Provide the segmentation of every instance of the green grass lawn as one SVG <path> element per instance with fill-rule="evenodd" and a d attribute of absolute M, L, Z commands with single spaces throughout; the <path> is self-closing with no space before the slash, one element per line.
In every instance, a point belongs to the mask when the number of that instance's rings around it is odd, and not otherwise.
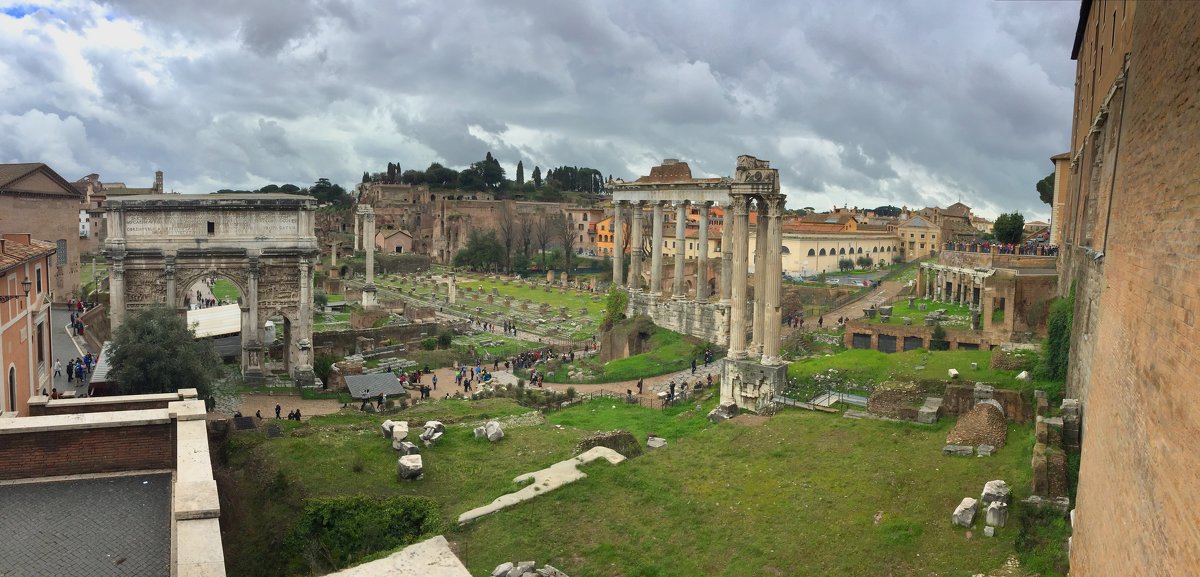
<path fill-rule="evenodd" d="M 699 339 L 657 327 L 646 346 L 646 352 L 601 364 L 598 357 L 588 357 L 580 359 L 573 363 L 564 364 L 544 378 L 547 382 L 562 383 L 605 383 L 626 381 L 675 372 L 689 367 L 693 357 L 700 363 L 704 362 L 700 355 L 694 356 L 696 347 L 702 343 Z M 589 379 L 570 379 L 568 374 L 571 367 L 584 368 L 596 376 Z M 719 357 L 724 354 L 718 349 L 713 350 Z"/>
<path fill-rule="evenodd" d="M 949 423 L 933 428 L 874 421 L 858 421 L 809 412 L 783 412 L 757 428 L 729 423 L 695 430 L 680 438 L 668 437 L 669 447 L 617 465 L 595 464 L 586 467 L 589 478 L 530 502 L 489 516 L 447 535 L 468 549 L 467 564 L 474 574 L 484 574 L 502 561 L 518 557 L 550 563 L 576 577 L 630 576 L 893 575 L 967 575 L 999 569 L 1014 547 L 1015 529 L 1001 529 L 996 538 L 985 539 L 978 524 L 972 538 L 950 524 L 948 517 L 963 496 L 977 496 L 985 482 L 999 477 L 1013 483 L 1016 500 L 1028 495 L 1030 428 L 1017 426 L 1009 434 L 1013 442 L 989 459 L 950 459 L 940 454 Z M 549 534 L 572 537 L 548 539 Z"/>
<path fill-rule="evenodd" d="M 425 478 L 416 482 L 396 482 L 396 455 L 378 429 L 382 417 L 346 413 L 281 424 L 285 436 L 271 440 L 260 432 L 235 432 L 226 451 L 229 467 L 221 472 L 223 498 L 236 505 L 223 520 L 230 576 L 279 574 L 271 559 L 277 542 L 300 513 L 304 497 L 328 495 L 418 495 L 436 498 L 446 522 L 445 534 L 473 575 L 487 574 L 499 563 L 520 558 L 553 564 L 575 577 L 724 575 L 732 577 L 770 575 L 966 575 L 997 570 L 1014 550 L 1016 522 L 985 539 L 978 523 L 972 537 L 948 521 L 961 497 L 978 496 L 986 480 L 1004 479 L 1014 487 L 1014 503 L 1028 495 L 1032 433 L 1030 426 L 1010 426 L 1008 445 L 989 458 L 946 458 L 940 451 L 952 422 L 945 420 L 935 427 L 843 418 L 827 414 L 785 410 L 757 427 L 728 422 L 713 426 L 691 404 L 662 411 L 596 399 L 549 415 L 545 425 L 506 428 L 506 439 L 495 444 L 473 438 L 469 427 L 451 425 L 440 443 L 424 450 Z M 511 478 L 569 457 L 576 442 L 591 431 L 628 429 L 642 442 L 651 431 L 667 438 L 669 446 L 615 466 L 600 462 L 585 466 L 588 478 L 459 528 L 452 523 L 458 514 L 518 488 Z M 412 429 L 428 418 L 464 424 L 527 411 L 506 398 L 481 401 L 440 401 L 420 405 L 391 418 L 409 420 Z M 1009 519 L 1022 513 L 1017 504 Z"/>
<path fill-rule="evenodd" d="M 350 313 L 316 313 L 314 315 L 313 332 L 319 332 L 337 330 L 342 330 L 350 328 Z"/>
<path fill-rule="evenodd" d="M 222 278 L 217 278 L 212 288 L 213 297 L 220 301 L 236 302 L 240 295 L 238 288 L 229 280 Z"/>
<path fill-rule="evenodd" d="M 483 359 L 508 358 L 518 353 L 538 348 L 540 344 L 521 339 L 490 333 L 478 333 L 480 334 L 458 336 L 453 339 L 452 345 L 466 352 L 471 346 Z M 484 342 L 491 343 L 484 346 Z"/>
<path fill-rule="evenodd" d="M 991 367 L 991 350 L 908 350 L 903 353 L 881 353 L 877 350 L 861 349 L 847 349 L 840 353 L 791 363 L 787 368 L 787 378 L 796 380 L 802 388 L 815 383 L 814 375 L 834 369 L 845 380 L 857 385 L 876 385 L 888 380 L 940 380 L 949 382 L 949 369 L 954 368 L 959 370 L 959 384 L 969 385 L 982 381 L 1004 389 L 1012 389 L 1032 394 L 1033 389 L 1044 389 L 1056 400 L 1061 393 L 1062 384 L 1039 380 L 1026 381 L 1015 378 L 1021 371 L 1007 371 Z M 971 368 L 971 362 L 978 362 L 978 369 Z"/>
<path fill-rule="evenodd" d="M 546 293 L 543 287 L 528 287 L 512 282 L 505 286 L 502 281 L 465 277 L 459 278 L 455 309 L 470 314 L 475 314 L 477 308 L 490 318 L 509 318 L 523 330 L 542 335 L 568 338 L 575 340 L 587 338 L 595 334 L 603 314 L 604 303 L 602 298 L 594 301 L 590 293 L 577 293 L 572 289 L 563 294 L 557 287 Z M 404 281 L 402 277 L 397 276 L 379 280 L 382 286 L 393 288 L 409 296 L 415 288 L 417 298 L 441 302 L 444 298 L 444 293 L 436 294 L 429 288 Z M 537 303 L 527 310 L 521 310 L 516 303 L 522 300 L 527 300 Z M 566 306 L 571 320 L 563 321 L 559 319 L 559 308 Z M 486 302 L 486 296 L 491 294 L 494 288 L 499 294 L 492 303 Z M 503 299 L 506 295 L 514 299 L 512 306 L 504 306 Z M 545 313 L 540 312 L 539 305 L 544 302 L 551 308 Z M 480 298 L 474 288 L 483 288 L 486 295 Z M 580 308 L 588 310 L 586 315 L 579 315 Z M 552 335 L 551 327 L 562 328 Z M 591 323 L 582 323 L 585 318 Z"/>
<path fill-rule="evenodd" d="M 923 326 L 924 320 L 930 313 L 940 309 L 946 309 L 947 318 L 941 322 L 943 327 L 969 329 L 971 312 L 969 307 L 960 305 L 923 299 L 916 299 L 913 307 L 909 307 L 907 300 L 901 300 L 894 303 L 892 315 L 886 324 L 902 325 L 904 317 L 911 318 L 914 326 Z M 879 316 L 874 319 L 861 319 L 865 322 L 879 324 L 885 324 Z M 926 304 L 927 310 L 923 311 L 919 310 L 919 304 Z"/>

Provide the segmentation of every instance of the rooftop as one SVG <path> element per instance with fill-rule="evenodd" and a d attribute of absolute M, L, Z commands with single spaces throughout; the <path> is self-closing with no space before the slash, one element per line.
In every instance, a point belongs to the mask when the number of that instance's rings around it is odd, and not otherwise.
<path fill-rule="evenodd" d="M 0 485 L 0 533 L 6 537 L 0 541 L 0 573 L 25 575 L 54 577 L 70 575 L 159 577 L 171 573 L 171 473 L 113 476 L 45 482 L 25 482 Z"/>
<path fill-rule="evenodd" d="M 361 399 L 377 396 L 381 394 L 392 395 L 402 395 L 407 393 L 395 375 L 389 372 L 384 373 L 353 375 L 346 375 L 345 379 L 347 387 L 354 398 Z"/>

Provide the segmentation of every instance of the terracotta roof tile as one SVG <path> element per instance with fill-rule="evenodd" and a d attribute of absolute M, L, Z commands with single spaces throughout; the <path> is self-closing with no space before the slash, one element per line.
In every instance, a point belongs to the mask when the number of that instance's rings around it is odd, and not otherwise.
<path fill-rule="evenodd" d="M 10 234 L 3 244 L 3 249 L 0 253 L 0 271 L 5 271 L 37 257 L 53 253 L 56 249 L 56 245 L 51 242 L 33 239 L 29 245 L 22 241 L 14 240 Z"/>

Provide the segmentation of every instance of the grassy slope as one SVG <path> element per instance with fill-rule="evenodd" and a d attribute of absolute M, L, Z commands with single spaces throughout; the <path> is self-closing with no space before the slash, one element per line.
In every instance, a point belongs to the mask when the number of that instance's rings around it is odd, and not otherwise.
<path fill-rule="evenodd" d="M 573 380 L 568 377 L 570 363 L 565 365 L 546 377 L 546 382 L 563 383 L 606 383 L 627 381 L 679 371 L 689 367 L 692 359 L 694 349 L 702 341 L 662 328 L 657 328 L 647 344 L 647 352 L 616 360 L 601 365 L 594 356 L 578 360 L 574 365 L 588 368 L 597 376 L 593 379 Z M 702 363 L 703 359 L 696 356 L 697 363 Z"/>
<path fill-rule="evenodd" d="M 705 428 L 684 439 L 669 439 L 669 447 L 614 467 L 603 464 L 588 466 L 589 478 L 532 502 L 492 515 L 449 535 L 469 550 L 468 567 L 480 575 L 502 562 L 517 557 L 549 562 L 574 576 L 943 575 L 970 574 L 998 568 L 1013 549 L 1015 529 L 1001 530 L 996 539 L 966 538 L 965 530 L 952 527 L 948 517 L 963 496 L 977 496 L 986 481 L 1000 477 L 1015 485 L 1016 499 L 1026 496 L 1029 476 L 1028 426 L 1010 432 L 1011 444 L 989 459 L 950 459 L 940 454 L 949 422 L 935 429 L 875 421 L 859 421 L 806 412 L 782 412 L 760 428 L 729 424 Z M 884 521 L 876 527 L 873 517 L 882 511 Z"/>
<path fill-rule="evenodd" d="M 902 318 L 907 317 L 912 319 L 915 326 L 923 326 L 925 317 L 934 310 L 946 309 L 948 315 L 952 318 L 942 322 L 942 326 L 950 328 L 970 329 L 970 307 L 953 304 L 937 302 L 930 300 L 920 299 L 915 302 L 916 306 L 923 303 L 927 305 L 927 310 L 921 311 L 917 306 L 910 308 L 906 300 L 902 300 L 893 304 L 892 316 L 887 324 L 898 325 L 903 325 Z M 878 316 L 874 319 L 864 319 L 869 323 L 884 324 Z"/>

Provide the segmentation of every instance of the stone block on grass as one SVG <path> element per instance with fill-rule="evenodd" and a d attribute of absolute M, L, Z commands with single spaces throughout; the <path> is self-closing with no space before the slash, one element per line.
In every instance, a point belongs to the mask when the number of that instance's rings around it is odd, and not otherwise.
<path fill-rule="evenodd" d="M 420 479 L 423 474 L 423 463 L 421 455 L 417 454 L 401 456 L 398 460 L 398 477 L 400 481 Z"/>
<path fill-rule="evenodd" d="M 942 451 L 944 456 L 969 456 L 973 455 L 974 447 L 969 445 L 945 445 Z"/>
<path fill-rule="evenodd" d="M 952 514 L 952 522 L 956 525 L 968 528 L 972 527 L 975 515 L 977 511 L 978 504 L 975 498 L 966 497 L 961 501 Z"/>

